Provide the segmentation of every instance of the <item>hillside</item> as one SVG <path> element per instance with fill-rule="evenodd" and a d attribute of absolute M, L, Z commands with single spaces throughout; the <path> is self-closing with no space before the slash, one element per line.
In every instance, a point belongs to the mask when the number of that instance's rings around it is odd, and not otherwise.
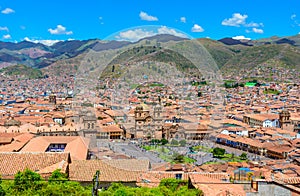
<path fill-rule="evenodd" d="M 20 64 L 11 66 L 1 69 L 0 68 L 0 73 L 2 73 L 5 75 L 11 75 L 19 77 L 17 78 L 26 79 L 35 79 L 42 78 L 43 76 L 42 71 L 38 69 L 32 68 L 25 65 Z"/>
<path fill-rule="evenodd" d="M 102 74 L 102 77 L 117 77 L 126 70 L 126 66 L 123 65 L 128 64 L 140 62 L 145 61 L 159 62 L 166 63 L 174 63 L 174 64 L 178 70 L 183 72 L 187 74 L 191 74 L 195 73 L 197 68 L 193 64 L 193 63 L 181 55 L 171 50 L 163 48 L 159 46 L 141 46 L 137 47 L 134 47 L 123 52 L 113 59 L 106 68 Z M 114 72 L 110 71 L 114 68 Z"/>
<path fill-rule="evenodd" d="M 242 45 L 232 46 L 225 45 L 224 43 L 217 41 L 205 38 L 204 39 L 202 38 L 203 39 L 198 39 L 198 40 L 207 50 L 212 56 L 219 68 L 223 66 L 231 59 L 242 50 L 246 47 Z"/>
<path fill-rule="evenodd" d="M 42 44 L 23 41 L 18 43 L 4 42 L 0 42 L 0 67 L 10 66 L 20 64 L 39 69 L 55 66 L 55 70 L 60 70 L 58 66 L 72 66 L 76 69 L 85 55 L 92 51 L 98 52 L 105 51 L 117 51 L 124 48 L 142 44 L 144 48 L 138 46 L 119 54 L 112 60 L 111 65 L 115 65 L 120 64 L 128 62 L 138 62 L 146 60 L 167 63 L 175 62 L 177 67 L 184 71 L 193 72 L 189 69 L 193 67 L 192 63 L 188 60 L 172 51 L 161 48 L 164 44 L 176 42 L 179 43 L 184 43 L 186 39 L 170 35 L 156 35 L 151 37 L 145 38 L 137 42 L 133 43 L 125 41 L 118 41 L 114 40 L 108 41 L 104 41 L 96 39 L 84 40 L 76 40 L 62 41 L 50 46 L 46 46 Z M 257 40 L 237 40 L 230 38 L 226 38 L 218 40 L 214 40 L 206 38 L 197 39 L 207 50 L 211 55 L 220 69 L 225 73 L 237 73 L 244 70 L 248 71 L 260 67 L 279 67 L 291 70 L 295 69 L 299 71 L 300 53 L 300 35 L 281 37 L 275 36 Z M 147 43 L 157 43 L 153 46 L 147 46 Z"/>
<path fill-rule="evenodd" d="M 248 69 L 252 69 L 259 65 L 266 64 L 271 61 L 277 61 L 279 64 L 273 66 L 280 66 L 284 68 L 299 69 L 300 61 L 300 49 L 290 45 L 286 44 L 280 44 L 282 45 L 274 44 L 269 44 L 267 45 L 255 46 L 243 49 L 238 53 L 228 60 L 222 68 L 224 70 L 231 70 Z"/>

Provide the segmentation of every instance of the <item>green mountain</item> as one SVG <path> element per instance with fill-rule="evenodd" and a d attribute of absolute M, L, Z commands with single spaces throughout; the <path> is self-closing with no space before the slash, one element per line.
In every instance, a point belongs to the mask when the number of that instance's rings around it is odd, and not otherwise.
<path fill-rule="evenodd" d="M 218 66 L 221 67 L 225 65 L 225 64 L 242 50 L 246 47 L 242 45 L 231 45 L 231 46 L 223 44 L 222 42 L 205 38 L 203 39 L 198 39 L 199 43 L 203 45 L 207 50 L 213 58 Z"/>
<path fill-rule="evenodd" d="M 141 45 L 136 47 L 131 48 L 121 53 L 111 61 L 103 72 L 101 77 L 119 77 L 128 67 L 123 64 L 129 64 L 138 62 L 147 61 L 167 63 L 174 63 L 174 64 L 178 70 L 191 75 L 196 72 L 196 68 L 191 61 L 180 54 L 175 52 L 172 50 L 163 48 L 160 46 L 149 46 L 145 45 L 145 46 Z"/>
<path fill-rule="evenodd" d="M 256 46 L 245 48 L 238 53 L 234 55 L 223 65 L 221 69 L 226 70 L 231 70 L 236 69 L 234 70 L 245 69 L 252 69 L 259 65 L 269 65 L 269 62 L 274 61 L 278 62 L 272 66 L 280 66 L 284 68 L 300 69 L 300 48 L 295 47 L 287 44 L 282 45 L 270 44 L 268 45 Z"/>
<path fill-rule="evenodd" d="M 31 72 L 28 67 L 40 68 L 47 75 L 47 70 L 51 70 L 52 74 L 58 73 L 62 70 L 67 70 L 68 66 L 72 67 L 72 75 L 76 73 L 76 69 L 81 66 L 81 62 L 89 52 L 95 53 L 105 51 L 113 51 L 120 51 L 115 58 L 113 56 L 109 65 L 104 72 L 112 77 L 117 74 L 122 72 L 123 67 L 117 67 L 123 64 L 134 62 L 149 61 L 157 61 L 165 63 L 173 63 L 178 69 L 183 71 L 188 74 L 192 75 L 194 67 L 190 61 L 172 50 L 166 49 L 168 45 L 173 43 L 185 43 L 186 39 L 179 38 L 174 36 L 160 35 L 155 36 L 143 39 L 137 42 L 133 43 L 121 41 L 103 41 L 95 39 L 81 41 L 77 40 L 59 42 L 51 46 L 46 46 L 42 44 L 37 44 L 29 42 L 12 43 L 8 42 L 0 42 L 0 68 L 8 66 L 8 68 L 1 71 L 7 74 L 18 75 L 22 75 L 29 77 L 37 78 L 43 75 L 36 70 Z M 281 37 L 275 36 L 257 40 L 237 40 L 230 38 L 225 38 L 218 40 L 214 40 L 206 38 L 196 39 L 204 47 L 214 60 L 222 72 L 234 74 L 244 72 L 249 72 L 258 70 L 262 71 L 273 67 L 290 70 L 293 72 L 300 69 L 300 35 Z M 115 73 L 109 72 L 115 64 Z M 152 43 L 152 46 L 148 46 L 147 43 Z M 187 47 L 185 45 L 179 46 L 177 47 Z M 24 65 L 28 66 L 24 70 Z M 186 50 L 191 53 L 194 51 Z M 91 60 L 96 62 L 96 59 Z"/>

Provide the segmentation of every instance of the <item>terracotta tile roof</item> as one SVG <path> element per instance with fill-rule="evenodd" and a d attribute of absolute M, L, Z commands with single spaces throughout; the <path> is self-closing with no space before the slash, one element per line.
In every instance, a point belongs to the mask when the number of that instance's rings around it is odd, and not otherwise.
<path fill-rule="evenodd" d="M 15 141 L 10 144 L 5 145 L 1 146 L 0 147 L 0 152 L 18 152 L 25 146 L 27 142 L 23 142 Z"/>
<path fill-rule="evenodd" d="M 9 144 L 13 141 L 13 137 L 0 137 L 0 145 L 3 144 Z"/>
<path fill-rule="evenodd" d="M 205 176 L 204 175 L 195 173 L 196 174 L 191 174 L 189 175 L 191 182 L 195 188 L 199 189 L 203 191 L 204 195 L 208 196 L 225 195 L 239 196 L 246 195 L 246 193 L 244 190 L 242 185 L 237 184 L 233 184 L 209 177 Z"/>
<path fill-rule="evenodd" d="M 23 133 L 19 134 L 19 135 L 14 137 L 14 141 L 24 142 L 28 142 L 30 140 L 34 137 L 34 134 L 28 133 Z"/>
<path fill-rule="evenodd" d="M 216 173 L 200 172 L 196 172 L 194 173 L 190 173 L 190 175 L 204 176 L 210 178 L 219 180 L 228 181 L 229 181 L 229 175 L 226 173 Z"/>
<path fill-rule="evenodd" d="M 203 171 L 212 173 L 221 172 L 227 172 L 228 170 L 228 165 L 227 163 L 223 163 L 221 164 L 207 164 L 207 165 L 205 164 L 200 166 L 200 169 Z"/>
<path fill-rule="evenodd" d="M 4 153 L 0 153 L 0 174 L 1 174 L 3 178 L 13 178 L 13 177 L 18 171 L 22 171 L 27 168 L 37 172 L 46 172 L 44 171 L 50 172 L 49 166 L 52 166 L 57 163 L 62 163 L 60 162 L 64 161 L 68 164 L 70 160 L 69 155 L 69 153 L 45 153 L 15 152 L 8 152 Z M 52 167 L 53 171 L 59 168 L 60 167 Z M 56 165 L 61 167 L 62 169 L 67 166 Z"/>
<path fill-rule="evenodd" d="M 105 113 L 110 116 L 112 117 L 123 116 L 124 116 L 124 112 L 120 110 L 106 110 Z"/>
<path fill-rule="evenodd" d="M 248 124 L 232 119 L 225 119 L 223 123 L 230 124 L 239 125 L 237 126 L 246 127 L 248 128 L 250 126 Z"/>
<path fill-rule="evenodd" d="M 270 120 L 272 120 L 279 119 L 279 115 L 277 114 L 253 114 L 251 115 L 250 116 L 250 117 L 261 121 Z"/>
<path fill-rule="evenodd" d="M 65 160 L 63 160 L 61 161 L 56 163 L 52 165 L 50 165 L 46 167 L 39 170 L 38 173 L 42 175 L 46 175 L 47 174 L 51 175 L 53 171 L 57 170 L 55 169 L 60 169 L 61 172 L 66 173 L 67 171 L 67 167 L 69 163 Z"/>
<path fill-rule="evenodd" d="M 110 132 L 108 133 L 113 132 L 117 132 L 121 133 L 124 131 L 118 126 L 120 125 L 112 125 L 104 126 L 100 125 L 100 132 Z"/>
<path fill-rule="evenodd" d="M 43 122 L 43 117 L 41 116 L 17 116 L 16 115 L 15 120 L 21 121 L 20 122 L 23 124 L 29 123 L 34 124 Z"/>
<path fill-rule="evenodd" d="M 106 182 L 135 182 L 141 173 L 140 171 L 134 171 L 126 170 L 114 167 L 108 164 L 101 160 L 74 160 L 69 166 L 69 178 L 72 180 L 85 182 L 89 182 L 93 180 L 93 176 L 94 176 L 97 170 L 100 170 L 99 181 Z"/>
<path fill-rule="evenodd" d="M 22 133 L 10 133 L 0 132 L 0 137 L 12 137 L 12 138 L 21 134 Z M 4 126 L 4 128 L 5 128 L 5 127 Z"/>
<path fill-rule="evenodd" d="M 24 132 L 23 133 L 27 132 L 36 133 L 37 131 L 37 127 L 34 125 L 30 123 L 27 123 L 20 126 L 20 132 Z"/>
<path fill-rule="evenodd" d="M 81 137 L 82 136 L 41 136 L 39 137 L 34 138 L 20 151 L 25 152 L 46 152 L 46 151 L 50 144 L 66 144 L 66 146 L 64 150 L 64 152 L 70 152 L 72 160 L 85 160 L 87 156 L 89 143 L 89 139 Z"/>
<path fill-rule="evenodd" d="M 290 151 L 294 150 L 294 148 L 286 145 L 278 145 L 274 146 L 268 147 L 266 148 L 269 152 L 270 151 L 281 153 L 286 152 L 292 152 Z"/>
<path fill-rule="evenodd" d="M 166 162 L 167 163 L 152 163 L 151 166 L 152 171 L 165 171 L 169 169 L 170 167 L 171 169 L 171 164 Z"/>
<path fill-rule="evenodd" d="M 138 186 L 147 187 L 157 187 L 160 183 L 161 180 L 167 178 L 176 178 L 176 174 L 180 174 L 182 175 L 181 179 L 184 180 L 188 180 L 188 173 L 185 173 L 181 171 L 173 172 L 168 172 L 154 171 L 150 171 L 148 172 L 142 173 L 137 179 L 137 184 Z"/>
<path fill-rule="evenodd" d="M 114 160 L 103 160 L 103 162 L 114 167 L 121 169 L 132 171 L 148 171 L 150 166 L 150 164 L 149 160 L 145 160 L 129 159 L 118 159 Z"/>
<path fill-rule="evenodd" d="M 300 177 L 291 177 L 287 178 L 281 178 L 278 180 L 285 182 L 283 183 L 292 184 L 300 184 Z"/>

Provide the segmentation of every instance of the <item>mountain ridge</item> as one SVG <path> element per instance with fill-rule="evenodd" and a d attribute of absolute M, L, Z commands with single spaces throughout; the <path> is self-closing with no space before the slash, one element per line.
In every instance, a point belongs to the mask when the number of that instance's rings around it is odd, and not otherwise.
<path fill-rule="evenodd" d="M 300 35 L 299 35 L 280 37 L 276 36 L 255 40 L 239 40 L 227 37 L 219 40 L 215 40 L 206 38 L 201 38 L 197 39 L 207 50 L 212 56 L 220 68 L 230 68 L 234 67 L 237 69 L 248 67 L 254 67 L 256 63 L 260 63 L 269 62 L 273 60 L 279 61 L 283 65 L 287 65 L 293 67 L 299 67 L 300 45 Z M 78 40 L 70 40 L 57 42 L 51 46 L 47 46 L 43 44 L 24 41 L 16 43 L 8 42 L 0 42 L 0 67 L 4 67 L 12 65 L 21 64 L 35 68 L 44 68 L 60 60 L 74 58 L 79 55 L 84 54 L 91 50 L 98 51 L 118 49 L 129 45 L 138 43 L 146 40 L 160 42 L 160 43 L 173 41 L 178 42 L 184 41 L 189 39 L 166 34 L 159 34 L 147 38 L 143 38 L 136 42 L 120 41 L 115 40 L 107 41 L 98 39 Z M 276 51 L 276 55 L 270 55 L 272 51 Z M 262 51 L 266 48 L 269 54 Z"/>

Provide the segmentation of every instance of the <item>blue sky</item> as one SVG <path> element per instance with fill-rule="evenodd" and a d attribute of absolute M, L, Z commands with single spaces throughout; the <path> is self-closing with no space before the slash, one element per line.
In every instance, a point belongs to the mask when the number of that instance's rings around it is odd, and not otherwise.
<path fill-rule="evenodd" d="M 273 36 L 284 36 L 295 35 L 300 32 L 300 0 L 276 0 L 272 1 L 246 0 L 197 0 L 191 1 L 187 0 L 183 1 L 173 0 L 134 0 L 130 1 L 112 0 L 108 0 L 104 1 L 100 0 L 44 0 L 40 1 L 36 0 L 0 0 L 0 41 L 20 41 L 25 40 L 50 44 L 57 40 L 77 39 L 81 40 L 95 38 L 104 39 L 108 37 L 116 39 L 133 41 L 146 35 L 152 35 L 156 33 L 169 33 L 181 36 L 185 36 L 180 31 L 195 38 L 208 37 L 215 39 L 226 37 L 248 38 L 255 39 Z M 156 25 L 156 30 L 147 29 L 143 27 L 145 25 Z"/>

